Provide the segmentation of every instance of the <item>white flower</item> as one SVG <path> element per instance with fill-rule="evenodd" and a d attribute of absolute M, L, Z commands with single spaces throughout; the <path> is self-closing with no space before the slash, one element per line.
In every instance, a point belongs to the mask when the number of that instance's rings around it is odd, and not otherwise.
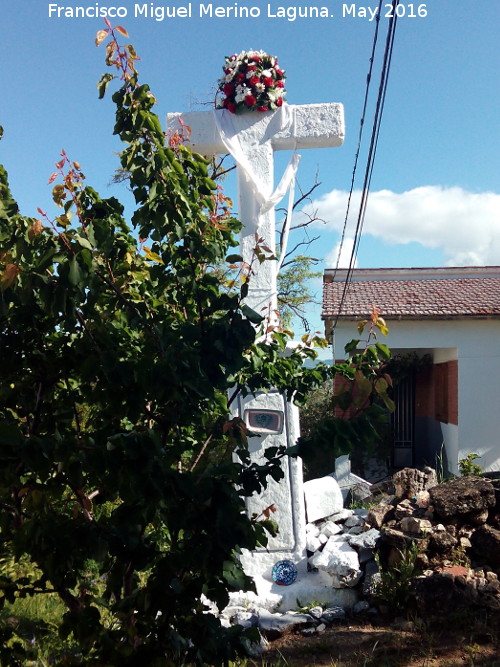
<path fill-rule="evenodd" d="M 259 92 L 264 92 L 265 90 L 265 86 L 264 84 L 259 82 L 255 86 L 256 91 Z"/>
<path fill-rule="evenodd" d="M 245 95 L 248 94 L 248 89 L 246 85 L 244 84 L 238 84 L 236 87 L 236 93 Z"/>
<path fill-rule="evenodd" d="M 244 101 L 245 97 L 245 94 L 243 93 L 239 93 L 235 95 L 235 101 L 237 104 Z"/>
<path fill-rule="evenodd" d="M 261 73 L 262 76 L 267 77 L 272 77 L 272 74 L 270 70 L 263 70 Z"/>

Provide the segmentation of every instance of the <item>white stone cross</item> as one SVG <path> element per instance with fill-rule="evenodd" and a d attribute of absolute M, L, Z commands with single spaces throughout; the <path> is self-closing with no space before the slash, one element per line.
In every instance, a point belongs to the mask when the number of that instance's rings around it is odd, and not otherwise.
<path fill-rule="evenodd" d="M 264 213 L 256 197 L 255 182 L 259 185 L 258 195 L 267 201 L 274 189 L 274 151 L 341 146 L 344 138 L 343 105 L 333 104 L 290 105 L 276 112 L 248 112 L 224 118 L 220 114 L 230 114 L 226 110 L 168 114 L 167 120 L 168 130 L 179 130 L 179 120 L 191 129 L 190 144 L 194 150 L 206 156 L 227 153 L 226 144 L 218 128 L 230 121 L 243 155 L 243 163 L 237 164 L 238 186 L 238 216 L 243 224 L 240 240 L 240 253 L 246 263 L 251 264 L 254 255 L 256 229 L 273 254 L 275 254 L 275 225 L 274 206 Z M 279 525 L 279 535 L 269 540 L 267 549 L 243 554 L 241 559 L 245 571 L 254 578 L 260 599 L 269 595 L 277 597 L 276 584 L 272 583 L 271 571 L 274 564 L 283 559 L 292 559 L 297 565 L 299 578 L 286 602 L 282 596 L 283 609 L 295 607 L 298 587 L 306 585 L 307 571 L 306 548 L 306 524 L 301 460 L 285 457 L 282 463 L 284 477 L 279 484 L 270 479 L 264 492 L 247 499 L 247 510 L 250 516 L 259 515 L 272 504 L 276 511 L 273 517 Z M 276 390 L 268 393 L 238 397 L 237 404 L 232 407 L 233 414 L 239 416 L 256 432 L 254 425 L 277 424 L 276 429 L 261 429 L 260 436 L 248 437 L 248 444 L 251 461 L 265 464 L 264 449 L 275 446 L 292 446 L 299 435 L 298 408 L 284 399 Z M 259 265 L 249 283 L 249 292 L 244 302 L 263 316 L 277 309 L 277 261 L 266 261 Z M 317 599 L 327 599 L 332 583 L 320 581 L 318 590 L 307 581 L 307 592 Z M 300 587 L 301 598 L 307 599 L 306 591 Z M 251 171 L 253 184 L 246 175 Z M 285 587 L 278 586 L 281 596 Z"/>
<path fill-rule="evenodd" d="M 234 115 L 223 109 L 210 112 L 169 113 L 167 117 L 168 130 L 176 131 L 179 127 L 179 119 L 191 129 L 190 145 L 202 155 L 216 155 L 228 152 L 222 140 L 214 114 L 229 114 L 238 136 L 241 148 L 256 178 L 271 194 L 274 181 L 274 151 L 313 148 L 336 147 L 343 143 L 345 131 L 344 124 L 343 105 L 335 103 L 303 105 L 287 105 L 287 111 L 293 120 L 285 130 L 277 121 L 280 117 L 279 112 L 248 112 Z M 245 262 L 251 263 L 255 241 L 256 220 L 259 216 L 259 205 L 255 198 L 254 192 L 242 169 L 237 164 L 238 180 L 238 217 L 244 225 L 240 236 L 240 251 Z M 262 264 L 250 282 L 247 304 L 261 315 L 264 309 L 277 309 L 277 261 L 267 261 Z M 274 207 L 261 216 L 259 233 L 274 255 L 275 251 L 275 224 Z"/>

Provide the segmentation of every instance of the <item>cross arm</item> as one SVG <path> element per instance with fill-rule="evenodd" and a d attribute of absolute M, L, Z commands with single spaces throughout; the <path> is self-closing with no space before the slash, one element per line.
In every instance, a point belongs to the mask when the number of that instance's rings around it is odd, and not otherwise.
<path fill-rule="evenodd" d="M 322 103 L 305 105 L 289 105 L 289 109 L 293 114 L 292 130 L 279 130 L 269 136 L 273 150 L 284 150 L 329 147 L 336 147 L 342 145 L 345 135 L 344 113 L 342 104 L 334 103 Z M 191 128 L 190 143 L 195 150 L 204 155 L 213 155 L 227 152 L 220 138 L 212 113 L 204 111 L 182 113 L 168 113 L 167 118 L 167 129 L 173 131 L 179 129 L 179 119 Z M 266 117 L 272 117 L 273 112 L 251 113 L 235 115 L 234 122 L 243 128 L 248 127 Z M 223 113 L 223 110 L 216 110 L 215 113 Z"/>

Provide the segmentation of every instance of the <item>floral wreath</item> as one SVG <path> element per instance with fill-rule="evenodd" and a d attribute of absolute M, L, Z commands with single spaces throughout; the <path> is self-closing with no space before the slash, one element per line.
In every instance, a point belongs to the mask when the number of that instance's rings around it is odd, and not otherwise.
<path fill-rule="evenodd" d="M 216 108 L 223 108 L 233 113 L 256 110 L 262 112 L 275 110 L 282 106 L 286 92 L 284 86 L 285 72 L 279 68 L 277 58 L 262 51 L 243 52 L 225 58 L 224 74 L 219 81 L 216 102 Z"/>

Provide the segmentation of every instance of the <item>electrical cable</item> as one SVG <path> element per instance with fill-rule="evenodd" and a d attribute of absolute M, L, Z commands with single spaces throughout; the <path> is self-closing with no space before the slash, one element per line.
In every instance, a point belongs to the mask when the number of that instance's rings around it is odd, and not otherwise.
<path fill-rule="evenodd" d="M 367 160 L 361 198 L 350 261 L 344 281 L 344 285 L 335 320 L 332 329 L 334 331 L 338 322 L 344 303 L 356 260 L 365 216 L 368 197 L 377 149 L 382 117 L 384 108 L 393 50 L 397 18 L 397 7 L 400 0 L 392 0 L 392 13 L 389 22 L 380 81 L 369 150 Z M 353 182 L 351 186 L 349 203 L 353 188 Z"/>
<path fill-rule="evenodd" d="M 358 140 L 351 180 L 346 210 L 336 263 L 333 275 L 334 282 L 338 270 L 343 247 L 352 197 L 353 193 L 358 162 L 362 140 L 371 82 L 379 31 L 381 11 L 383 0 L 379 0 L 379 5 L 376 17 L 376 24 L 373 41 L 371 55 L 369 60 L 370 65 L 366 80 L 365 94 L 362 113 L 360 121 L 360 127 L 358 136 Z"/>

